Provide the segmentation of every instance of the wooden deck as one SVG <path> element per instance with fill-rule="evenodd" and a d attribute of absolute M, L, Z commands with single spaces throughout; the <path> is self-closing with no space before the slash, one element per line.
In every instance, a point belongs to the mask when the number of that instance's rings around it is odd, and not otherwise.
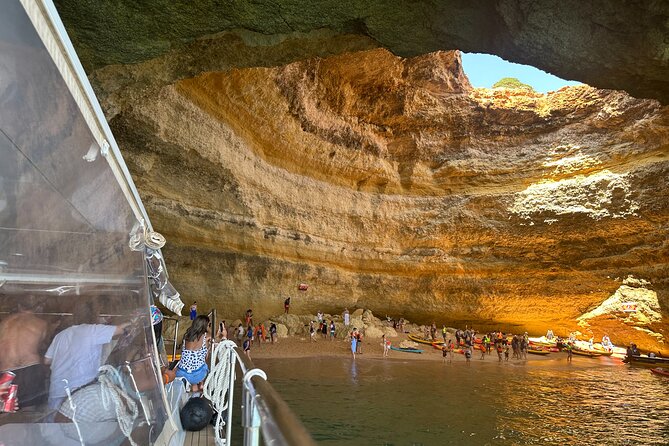
<path fill-rule="evenodd" d="M 194 432 L 187 432 L 185 437 L 184 446 L 215 446 L 215 437 L 213 427 L 210 423 L 206 428 L 200 431 Z"/>

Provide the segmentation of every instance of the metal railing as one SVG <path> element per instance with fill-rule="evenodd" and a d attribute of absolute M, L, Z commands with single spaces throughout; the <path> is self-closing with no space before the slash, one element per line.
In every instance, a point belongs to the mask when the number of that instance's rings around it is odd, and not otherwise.
<path fill-rule="evenodd" d="M 172 361 L 176 359 L 177 351 L 179 347 L 178 343 L 179 323 L 179 319 L 177 318 L 168 317 L 164 316 L 162 321 L 169 321 L 174 323 L 174 334 L 172 338 L 168 338 L 163 334 L 167 331 L 167 327 L 163 327 L 163 333 L 162 338 L 164 344 L 172 343 Z"/>
<path fill-rule="evenodd" d="M 316 444 L 304 426 L 269 382 L 264 371 L 256 367 L 247 355 L 231 341 L 223 341 L 217 348 L 223 348 L 227 350 L 222 356 L 227 357 L 229 374 L 224 383 L 229 386 L 225 401 L 226 411 L 226 441 L 217 440 L 217 444 L 230 445 L 232 416 L 232 409 L 234 401 L 234 383 L 237 378 L 237 365 L 241 374 L 240 378 L 242 390 L 241 405 L 241 425 L 243 429 L 243 446 L 256 446 L 262 443 L 267 445 L 290 446 L 315 446 Z M 224 403 L 211 401 L 215 407 Z M 220 364 L 213 364 L 213 371 Z"/>
<path fill-rule="evenodd" d="M 275 446 L 315 446 L 316 444 L 301 422 L 269 382 L 264 371 L 256 367 L 248 356 L 232 341 L 224 341 L 212 348 L 210 359 L 211 374 L 213 375 L 218 367 L 228 367 L 228 375 L 221 380 L 220 384 L 227 386 L 226 401 L 212 401 L 217 411 L 225 406 L 225 440 L 218 439 L 217 444 L 230 445 L 234 396 L 234 384 L 238 377 L 237 372 L 241 372 L 239 378 L 242 386 L 241 407 L 241 425 L 243 429 L 243 446 L 257 446 L 262 443 Z M 177 341 L 179 323 L 178 319 L 167 318 L 175 321 L 174 340 L 165 338 L 165 342 L 174 342 L 173 357 L 175 357 L 179 346 Z M 211 323 L 211 336 L 215 341 L 217 312 L 213 309 L 207 313 Z M 215 349 L 224 347 L 227 351 L 222 354 Z M 222 433 L 216 432 L 216 436 L 220 437 Z"/>

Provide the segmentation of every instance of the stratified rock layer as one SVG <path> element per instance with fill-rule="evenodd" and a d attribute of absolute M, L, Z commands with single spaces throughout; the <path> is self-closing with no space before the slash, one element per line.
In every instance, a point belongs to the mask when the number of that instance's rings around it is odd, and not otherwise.
<path fill-rule="evenodd" d="M 456 50 L 496 54 L 508 60 L 535 66 L 568 79 L 576 79 L 598 87 L 626 90 L 635 96 L 653 98 L 669 104 L 669 4 L 665 1 L 639 1 L 597 2 L 577 0 L 546 1 L 524 0 L 428 1 L 342 0 L 261 0 L 236 2 L 213 0 L 199 0 L 195 2 L 175 2 L 171 0 L 126 0 L 104 1 L 56 0 L 56 5 L 88 69 L 119 63 L 134 63 L 153 58 L 193 42 L 220 33 L 240 31 L 248 37 L 250 31 L 278 41 L 289 37 L 327 30 L 335 41 L 337 36 L 354 35 L 406 57 L 442 50 Z M 293 46 L 284 56 L 294 61 L 311 55 L 312 47 Z M 184 58 L 206 56 L 197 51 Z M 238 61 L 245 64 L 245 54 L 238 54 Z M 260 66 L 270 66 L 273 60 L 267 59 Z"/>
<path fill-rule="evenodd" d="M 187 300 L 218 307 L 224 314 L 240 314 L 251 306 L 261 318 L 280 312 L 285 295 L 291 295 L 297 313 L 338 312 L 355 306 L 420 322 L 435 320 L 454 325 L 564 332 L 578 329 L 599 336 L 606 330 L 615 342 L 637 341 L 640 346 L 663 348 L 668 308 L 669 145 L 669 111 L 654 100 L 637 100 L 624 93 L 578 86 L 543 95 L 516 91 L 472 89 L 462 71 L 458 52 L 439 52 L 404 60 L 380 48 L 306 60 L 272 68 L 230 68 L 225 57 L 190 66 L 169 63 L 186 56 L 174 54 L 138 65 L 105 67 L 93 77 L 116 135 L 156 229 L 169 239 L 165 251 L 172 280 Z M 600 314 L 579 325 L 579 317 L 600 306 L 621 287 L 621 280 L 630 274 L 649 283 L 643 286 L 656 293 L 661 320 L 643 321 L 643 331 L 634 329 L 635 321 L 611 310 L 605 324 Z M 308 291 L 297 291 L 299 282 L 309 284 Z"/>

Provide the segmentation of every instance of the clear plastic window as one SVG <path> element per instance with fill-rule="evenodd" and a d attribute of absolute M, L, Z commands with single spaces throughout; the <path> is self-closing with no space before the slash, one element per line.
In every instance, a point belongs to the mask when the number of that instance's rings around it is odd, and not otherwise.
<path fill-rule="evenodd" d="M 64 81 L 18 0 L 4 2 L 0 22 L 0 344 L 3 348 L 0 367 L 18 388 L 18 411 L 0 413 L 0 437 L 5 443 L 18 444 L 121 444 L 129 434 L 138 445 L 152 443 L 161 432 L 167 416 L 161 378 L 156 366 L 144 255 L 129 248 L 129 235 L 136 221 L 107 162 L 102 156 L 89 163 L 82 158 L 96 143 Z M 10 396 L 3 389 L 0 398 Z"/>

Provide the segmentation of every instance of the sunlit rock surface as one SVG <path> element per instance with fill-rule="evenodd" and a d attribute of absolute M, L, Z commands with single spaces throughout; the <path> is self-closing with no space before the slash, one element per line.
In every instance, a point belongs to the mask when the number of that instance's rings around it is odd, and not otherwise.
<path fill-rule="evenodd" d="M 136 63 L 157 57 L 176 49 L 182 53 L 181 62 L 194 58 L 208 59 L 212 55 L 206 43 L 228 33 L 224 40 L 245 39 L 252 47 L 272 39 L 275 43 L 295 37 L 326 31 L 331 42 L 320 50 L 337 52 L 335 41 L 341 37 L 355 35 L 406 58 L 443 49 L 496 54 L 510 61 L 532 65 L 567 79 L 576 79 L 597 87 L 625 90 L 638 97 L 655 98 L 669 104 L 669 3 L 662 1 L 588 2 L 580 0 L 543 1 L 529 0 L 430 1 L 422 0 L 392 2 L 384 0 L 271 0 L 237 1 L 199 0 L 195 2 L 177 2 L 170 0 L 126 0 L 102 1 L 56 0 L 56 5 L 88 70 L 116 63 Z M 294 61 L 313 55 L 314 46 L 288 46 L 282 57 Z M 246 53 L 236 53 L 236 61 L 241 64 L 249 63 Z M 260 61 L 259 66 L 273 66 L 272 57 Z M 183 51 L 184 45 L 198 48 L 193 52 Z M 250 31 L 265 39 L 250 39 Z"/>
<path fill-rule="evenodd" d="M 560 335 L 575 330 L 598 337 L 606 333 L 619 344 L 634 339 L 641 348 L 665 349 L 668 310 L 669 112 L 656 101 L 635 99 L 622 92 L 599 90 L 584 85 L 542 95 L 508 90 L 472 89 L 462 71 L 458 52 L 438 52 L 403 60 L 384 49 L 364 49 L 364 42 L 353 38 L 351 52 L 265 68 L 231 68 L 230 55 L 179 65 L 189 54 L 172 53 L 140 64 L 108 66 L 91 75 L 155 228 L 168 238 L 165 254 L 172 280 L 187 301 L 197 300 L 201 308 L 216 306 L 227 318 L 242 314 L 249 307 L 261 318 L 282 312 L 284 297 L 290 295 L 296 313 L 340 313 L 345 308 L 368 308 L 378 315 L 405 316 L 413 321 L 543 332 L 550 327 Z M 644 281 L 643 289 L 656 295 L 655 317 L 644 324 L 603 303 L 617 293 L 630 294 L 617 278 L 631 275 Z M 262 53 L 277 55 L 282 52 L 273 46 Z M 308 291 L 297 291 L 299 282 L 309 284 Z M 257 45 L 247 49 L 252 58 Z"/>

